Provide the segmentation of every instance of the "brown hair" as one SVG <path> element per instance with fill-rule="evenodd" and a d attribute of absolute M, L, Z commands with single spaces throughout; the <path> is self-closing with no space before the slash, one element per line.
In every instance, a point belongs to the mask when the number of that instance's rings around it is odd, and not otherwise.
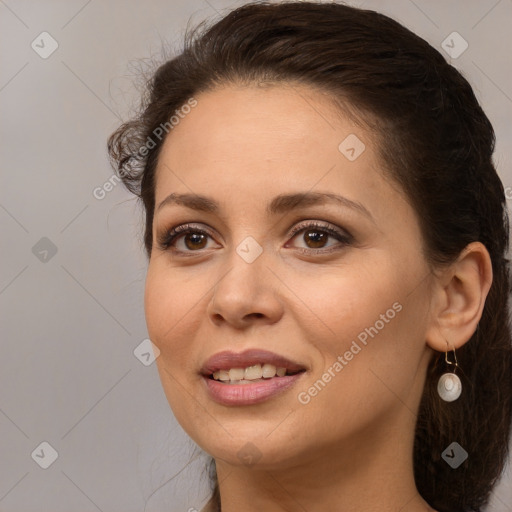
<path fill-rule="evenodd" d="M 222 85 L 299 82 L 331 93 L 333 100 L 351 105 L 379 137 L 380 155 L 390 176 L 402 187 L 420 219 L 427 261 L 434 267 L 452 263 L 468 243 L 479 240 L 486 246 L 492 260 L 493 280 L 477 331 L 457 353 L 464 391 L 456 402 L 444 403 L 436 392 L 437 381 L 444 368 L 435 356 L 430 364 L 418 416 L 414 449 L 414 469 L 417 488 L 425 500 L 440 512 L 476 511 L 486 504 L 506 462 L 512 410 L 512 352 L 508 300 L 509 296 L 508 219 L 503 186 L 493 165 L 494 131 L 466 79 L 424 40 L 390 18 L 376 12 L 333 3 L 307 2 L 274 3 L 256 2 L 239 7 L 208 28 L 204 22 L 186 34 L 183 52 L 159 66 L 151 79 L 138 116 L 122 125 L 109 139 L 108 146 L 112 163 L 128 188 L 142 199 L 146 215 L 145 248 L 151 258 L 155 168 L 164 137 L 152 149 L 141 151 L 158 126 L 165 125 L 171 115 L 195 95 Z M 470 454 L 467 461 L 453 470 L 440 455 L 455 440 Z M 220 508 L 218 484 L 212 462 L 214 501 Z"/>

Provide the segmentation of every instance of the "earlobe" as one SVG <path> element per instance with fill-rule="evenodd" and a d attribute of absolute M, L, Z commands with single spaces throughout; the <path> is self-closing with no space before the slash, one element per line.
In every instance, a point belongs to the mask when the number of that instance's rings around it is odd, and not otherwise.
<path fill-rule="evenodd" d="M 485 246 L 479 242 L 472 242 L 465 247 L 456 262 L 448 267 L 437 277 L 433 289 L 432 303 L 430 310 L 431 317 L 426 336 L 427 345 L 433 349 L 440 352 L 457 349 L 466 343 L 471 337 L 475 331 L 481 318 L 487 295 L 491 286 L 493 277 L 491 259 Z"/>

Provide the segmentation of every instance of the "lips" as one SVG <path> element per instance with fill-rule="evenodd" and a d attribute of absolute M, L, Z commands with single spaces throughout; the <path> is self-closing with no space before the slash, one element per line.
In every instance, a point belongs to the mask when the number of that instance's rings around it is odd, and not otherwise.
<path fill-rule="evenodd" d="M 200 371 L 203 376 L 211 376 L 215 371 L 224 370 L 228 371 L 234 368 L 244 368 L 258 364 L 263 364 L 268 363 L 280 368 L 286 368 L 287 373 L 295 373 L 305 371 L 306 367 L 297 362 L 291 360 L 285 357 L 269 351 L 258 349 L 250 349 L 240 353 L 236 353 L 231 351 L 222 351 L 209 358 L 204 364 Z"/>

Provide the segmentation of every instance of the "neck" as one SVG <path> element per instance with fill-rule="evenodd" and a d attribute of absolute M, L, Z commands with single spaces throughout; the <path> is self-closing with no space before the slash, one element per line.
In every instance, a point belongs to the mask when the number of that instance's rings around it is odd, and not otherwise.
<path fill-rule="evenodd" d="M 414 432 L 414 428 L 396 428 L 396 424 L 388 428 L 376 425 L 356 434 L 341 445 L 323 447 L 300 455 L 300 460 L 296 459 L 264 464 L 259 463 L 252 466 L 234 465 L 222 460 L 216 460 L 222 512 L 254 512 L 262 510 L 273 512 L 321 510 L 335 510 L 345 512 L 388 512 L 400 510 L 411 512 L 434 512 L 418 493 L 413 476 L 412 452 L 414 436 L 404 437 L 404 432 Z M 414 417 L 401 418 L 414 426 L 415 417 L 405 407 L 403 413 Z"/>

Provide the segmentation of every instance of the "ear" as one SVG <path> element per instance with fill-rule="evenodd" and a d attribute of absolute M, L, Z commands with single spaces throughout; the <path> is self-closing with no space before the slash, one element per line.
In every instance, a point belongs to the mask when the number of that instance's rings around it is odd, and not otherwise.
<path fill-rule="evenodd" d="M 466 246 L 456 261 L 435 277 L 432 292 L 430 310 L 430 322 L 427 329 L 426 338 L 427 345 L 433 349 L 440 352 L 459 348 L 467 342 L 476 330 L 481 317 L 487 295 L 491 286 L 493 277 L 491 259 L 485 246 L 479 242 L 472 242 Z"/>

